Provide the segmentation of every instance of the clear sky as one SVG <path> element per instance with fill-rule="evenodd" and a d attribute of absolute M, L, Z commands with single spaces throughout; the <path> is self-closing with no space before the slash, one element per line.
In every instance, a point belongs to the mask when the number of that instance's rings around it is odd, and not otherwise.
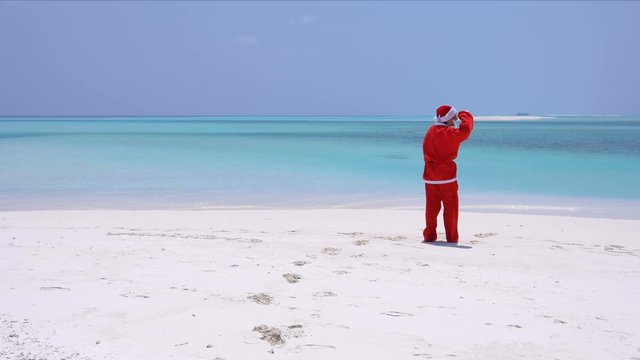
<path fill-rule="evenodd" d="M 0 2 L 0 115 L 174 115 L 431 114 L 436 106 L 445 102 L 481 114 L 640 114 L 640 2 L 506 2 L 459 1 L 447 2 L 327 2 L 111 1 L 4 2 Z"/>

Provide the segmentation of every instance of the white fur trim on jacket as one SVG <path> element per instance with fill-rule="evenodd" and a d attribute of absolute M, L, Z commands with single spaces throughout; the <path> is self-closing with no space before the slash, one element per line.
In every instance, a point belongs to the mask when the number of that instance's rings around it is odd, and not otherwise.
<path fill-rule="evenodd" d="M 454 182 L 458 180 L 457 177 L 454 178 L 446 180 L 425 180 L 423 181 L 427 184 L 437 185 L 442 184 L 446 184 Z"/>

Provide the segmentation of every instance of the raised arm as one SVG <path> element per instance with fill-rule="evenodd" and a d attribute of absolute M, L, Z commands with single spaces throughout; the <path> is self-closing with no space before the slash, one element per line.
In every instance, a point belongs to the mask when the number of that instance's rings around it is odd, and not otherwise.
<path fill-rule="evenodd" d="M 461 120 L 461 124 L 459 126 L 454 132 L 456 138 L 461 142 L 465 141 L 469 136 L 473 129 L 474 125 L 474 119 L 472 114 L 466 110 L 458 111 L 457 117 Z"/>

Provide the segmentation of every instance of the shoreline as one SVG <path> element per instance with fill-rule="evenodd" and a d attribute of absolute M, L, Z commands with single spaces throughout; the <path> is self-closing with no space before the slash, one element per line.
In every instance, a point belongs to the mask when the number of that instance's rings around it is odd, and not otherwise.
<path fill-rule="evenodd" d="M 130 212 L 134 213 L 149 212 L 187 212 L 204 213 L 214 211 L 266 211 L 284 212 L 291 211 L 295 212 L 330 211 L 348 210 L 353 211 L 410 211 L 424 212 L 424 208 L 413 206 L 389 206 L 385 207 L 345 206 L 341 205 L 335 206 L 281 207 L 265 206 L 252 206 L 246 205 L 229 206 L 221 205 L 198 208 L 189 207 L 177 208 L 98 208 L 54 208 L 32 209 L 18 209 L 12 210 L 0 209 L 0 214 L 15 213 L 93 213 Z M 589 213 L 583 212 L 575 207 L 518 205 L 504 204 L 485 204 L 483 205 L 461 205 L 458 213 L 474 214 L 505 215 L 552 217 L 562 217 L 584 219 L 619 220 L 640 220 L 637 215 L 629 215 L 625 216 L 620 214 L 616 216 L 596 211 Z M 442 209 L 438 216 L 443 215 Z"/>
<path fill-rule="evenodd" d="M 333 209 L 372 210 L 411 210 L 424 211 L 424 200 L 423 196 L 409 197 L 379 198 L 375 196 L 347 197 L 340 198 L 336 195 L 332 197 L 324 196 L 313 197 L 303 200 L 292 198 L 287 201 L 276 194 L 265 196 L 261 202 L 237 201 L 220 202 L 208 201 L 203 198 L 196 200 L 200 194 L 174 195 L 156 196 L 124 193 L 117 196 L 111 194 L 91 195 L 94 197 L 81 197 L 74 199 L 67 197 L 49 197 L 46 201 L 41 198 L 25 199 L 18 200 L 4 197 L 0 212 L 63 211 L 199 211 L 222 210 L 327 210 Z M 635 200 L 565 196 L 540 196 L 515 194 L 471 193 L 460 192 L 460 212 L 478 213 L 565 216 L 587 218 L 621 219 L 640 220 L 640 200 Z M 273 202 L 277 198 L 280 202 Z"/>
<path fill-rule="evenodd" d="M 60 211 L 0 212 L 0 275 L 0 324 L 0 353 L 12 360 L 29 354 L 44 358 L 110 359 L 145 358 L 228 359 L 274 357 L 281 359 L 351 358 L 355 353 L 371 359 L 459 357 L 476 359 L 553 357 L 590 359 L 636 357 L 640 315 L 634 308 L 640 298 L 638 290 L 630 285 L 640 272 L 639 220 L 619 220 L 533 215 L 460 213 L 460 242 L 456 247 L 443 242 L 442 223 L 437 244 L 421 244 L 422 211 L 378 209 L 268 210 L 148 211 Z"/>

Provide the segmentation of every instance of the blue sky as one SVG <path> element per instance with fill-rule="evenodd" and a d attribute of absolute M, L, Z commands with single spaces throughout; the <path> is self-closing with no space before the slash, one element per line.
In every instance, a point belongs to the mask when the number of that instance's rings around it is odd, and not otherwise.
<path fill-rule="evenodd" d="M 175 1 L 31 2 L 0 1 L 0 115 L 251 115 L 320 114 L 431 114 L 439 104 L 448 103 L 481 114 L 512 114 L 525 111 L 534 114 L 640 114 L 640 2 L 462 2 L 290 2 L 179 2 Z"/>

